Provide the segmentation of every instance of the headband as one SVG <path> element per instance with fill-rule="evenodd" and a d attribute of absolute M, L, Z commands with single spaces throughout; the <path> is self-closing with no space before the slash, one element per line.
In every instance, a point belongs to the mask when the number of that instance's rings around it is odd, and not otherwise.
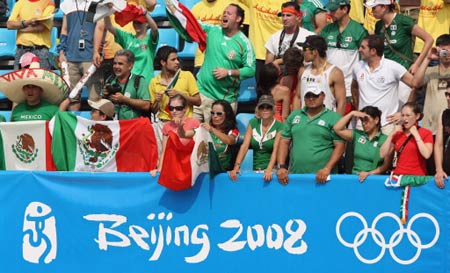
<path fill-rule="evenodd" d="M 302 17 L 302 12 L 295 9 L 296 8 L 290 7 L 286 7 L 282 8 L 282 13 L 288 13 L 298 16 Z"/>

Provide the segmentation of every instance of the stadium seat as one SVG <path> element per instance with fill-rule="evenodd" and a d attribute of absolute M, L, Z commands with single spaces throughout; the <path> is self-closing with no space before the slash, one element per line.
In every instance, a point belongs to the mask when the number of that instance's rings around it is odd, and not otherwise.
<path fill-rule="evenodd" d="M 156 3 L 155 9 L 151 12 L 151 15 L 154 20 L 158 22 L 159 21 L 165 21 L 169 19 L 167 19 L 165 1 L 163 0 L 157 0 Z M 161 33 L 160 36 L 161 38 Z"/>
<path fill-rule="evenodd" d="M 13 8 L 16 2 L 16 0 L 7 0 L 6 2 L 8 9 L 7 14 L 6 12 L 5 17 L 9 17 L 11 14 Z"/>
<path fill-rule="evenodd" d="M 255 117 L 255 115 L 250 113 L 238 113 L 236 117 L 237 124 L 237 128 L 239 131 L 240 136 L 238 142 L 238 143 L 242 143 L 246 130 L 250 120 Z"/>
<path fill-rule="evenodd" d="M 192 10 L 193 6 L 199 2 L 203 1 L 201 0 L 180 0 L 180 2 L 190 10 Z"/>
<path fill-rule="evenodd" d="M 5 111 L 0 111 L 0 115 L 3 115 L 5 118 L 7 122 L 9 122 L 11 118 L 11 111 L 7 110 L 3 110 Z"/>
<path fill-rule="evenodd" d="M 75 114 L 77 116 L 84 117 L 82 118 L 89 119 L 90 121 L 91 117 L 91 112 L 89 111 L 71 111 L 71 113 Z"/>
<path fill-rule="evenodd" d="M 241 82 L 240 88 L 240 92 L 238 100 L 238 102 L 256 102 L 257 98 L 256 89 L 256 78 L 252 77 Z"/>
<path fill-rule="evenodd" d="M 59 6 L 56 7 L 55 5 L 55 12 L 56 10 L 54 17 L 55 20 L 62 20 L 62 19 L 64 15 L 60 8 L 61 3 L 65 1 L 64 0 L 60 0 L 59 2 Z"/>
<path fill-rule="evenodd" d="M 242 174 L 247 173 L 252 173 L 253 171 L 253 151 L 252 149 L 248 149 L 247 153 L 244 159 L 241 163 L 240 169 Z"/>
<path fill-rule="evenodd" d="M 17 47 L 16 49 L 16 30 L 9 30 L 6 28 L 0 28 L 0 58 L 3 59 L 14 59 Z"/>
<path fill-rule="evenodd" d="M 184 46 L 182 51 L 178 53 L 179 58 L 182 59 L 194 59 L 196 51 L 198 47 L 198 44 L 194 42 L 191 43 L 184 41 Z"/>
<path fill-rule="evenodd" d="M 168 45 L 174 47 L 178 50 L 180 49 L 180 38 L 177 32 L 172 28 L 160 28 L 158 29 L 159 33 L 159 40 L 158 49 L 162 46 Z"/>
<path fill-rule="evenodd" d="M 14 70 L 0 70 L 0 76 L 1 76 L 10 72 Z M 0 89 L 0 100 L 4 100 L 7 99 L 7 98 Z"/>

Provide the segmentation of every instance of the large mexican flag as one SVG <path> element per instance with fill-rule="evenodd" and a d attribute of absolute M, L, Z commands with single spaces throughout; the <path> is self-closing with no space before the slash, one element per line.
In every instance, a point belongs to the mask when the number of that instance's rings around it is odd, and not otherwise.
<path fill-rule="evenodd" d="M 20 122 L 8 122 L 0 123 L 0 170 L 55 170 L 55 168 L 50 151 L 51 143 L 51 137 L 48 131 L 48 121 L 24 121 Z"/>
<path fill-rule="evenodd" d="M 155 169 L 158 156 L 155 135 L 149 120 L 145 118 L 141 118 L 129 120 L 111 121 L 95 121 L 89 120 L 79 117 L 67 112 L 59 112 L 51 121 L 49 127 L 53 137 L 51 150 L 57 170 L 64 171 L 80 171 L 129 172 L 146 172 Z"/>

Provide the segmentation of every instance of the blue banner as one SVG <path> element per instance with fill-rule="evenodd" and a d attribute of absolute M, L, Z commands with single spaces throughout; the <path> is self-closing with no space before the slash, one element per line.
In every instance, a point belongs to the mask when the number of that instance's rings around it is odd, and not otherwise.
<path fill-rule="evenodd" d="M 302 272 L 327 273 L 334 272 L 377 273 L 384 272 L 450 273 L 450 205 L 449 184 L 445 190 L 438 189 L 432 180 L 426 185 L 411 188 L 408 221 L 403 225 L 399 219 L 402 193 L 402 188 L 386 188 L 384 184 L 385 176 L 369 176 L 366 182 L 359 183 L 357 177 L 350 175 L 333 176 L 326 185 L 315 184 L 313 175 L 292 175 L 287 186 L 280 185 L 276 179 L 270 183 L 264 183 L 260 174 L 241 175 L 238 182 L 231 182 L 225 173 L 218 176 L 211 182 L 208 175 L 202 175 L 192 190 L 173 192 L 159 185 L 156 179 L 145 173 L 83 173 L 2 171 L 0 185 L 0 272 L 11 273 L 43 272 L 47 273 L 112 272 L 224 272 Z"/>

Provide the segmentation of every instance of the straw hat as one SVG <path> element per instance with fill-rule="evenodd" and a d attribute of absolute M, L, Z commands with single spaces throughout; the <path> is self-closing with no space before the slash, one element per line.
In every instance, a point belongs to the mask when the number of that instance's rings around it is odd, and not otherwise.
<path fill-rule="evenodd" d="M 43 90 L 42 99 L 52 104 L 58 105 L 68 96 L 69 88 L 65 81 L 56 73 L 50 70 L 39 68 L 39 60 L 36 56 L 31 63 L 29 68 L 13 71 L 0 76 L 0 91 L 4 93 L 7 98 L 12 101 L 18 103 L 25 101 L 25 96 L 22 90 L 23 86 L 28 85 L 35 85 L 41 87 Z"/>

